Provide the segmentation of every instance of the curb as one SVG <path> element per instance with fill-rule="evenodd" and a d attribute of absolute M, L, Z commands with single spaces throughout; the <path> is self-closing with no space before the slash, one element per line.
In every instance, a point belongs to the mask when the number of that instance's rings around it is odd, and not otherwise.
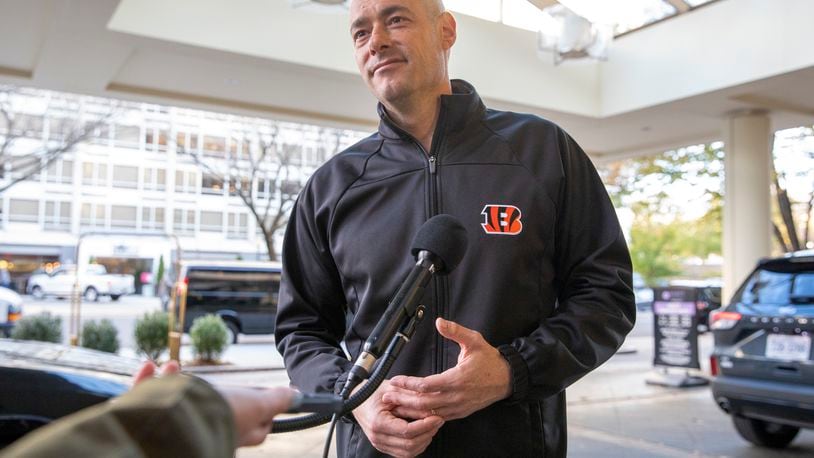
<path fill-rule="evenodd" d="M 253 366 L 219 365 L 207 366 L 191 366 L 182 364 L 182 371 L 186 373 L 199 374 L 233 373 L 248 372 L 282 371 L 284 371 L 285 367 L 269 366 Z"/>

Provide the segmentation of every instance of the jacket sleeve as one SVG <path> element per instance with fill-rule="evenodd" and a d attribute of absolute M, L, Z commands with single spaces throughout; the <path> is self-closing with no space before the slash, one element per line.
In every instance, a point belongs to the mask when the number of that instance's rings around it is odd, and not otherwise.
<path fill-rule="evenodd" d="M 513 394 L 509 400 L 543 399 L 559 392 L 609 359 L 621 345 L 635 322 L 635 299 L 633 294 L 630 256 L 614 209 L 601 180 L 586 154 L 565 132 L 557 129 L 557 142 L 562 169 L 562 179 L 555 201 L 557 208 L 554 257 L 554 290 L 557 302 L 554 313 L 544 319 L 530 335 L 517 338 L 509 345 L 500 346 L 499 350 L 509 363 L 512 372 Z"/>
<path fill-rule="evenodd" d="M 146 381 L 120 397 L 60 419 L 27 435 L 3 451 L 2 456 L 96 456 L 115 457 L 170 456 L 231 457 L 235 452 L 236 436 L 233 416 L 227 402 L 207 383 L 197 378 L 179 375 Z"/>
<path fill-rule="evenodd" d="M 326 232 L 331 216 L 330 203 L 315 197 L 313 178 L 306 184 L 293 209 L 287 226 L 282 253 L 283 272 L 280 290 L 275 335 L 278 350 L 283 356 L 292 384 L 303 392 L 338 392 L 351 365 L 350 361 L 340 346 L 345 330 L 347 302 L 344 295 L 340 278 L 330 251 Z"/>

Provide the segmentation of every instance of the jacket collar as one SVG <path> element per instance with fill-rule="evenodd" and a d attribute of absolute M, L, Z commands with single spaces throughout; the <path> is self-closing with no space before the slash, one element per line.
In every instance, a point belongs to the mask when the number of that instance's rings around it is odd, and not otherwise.
<path fill-rule="evenodd" d="M 463 129 L 470 121 L 481 119 L 486 109 L 481 99 L 473 86 L 465 80 L 451 80 L 452 90 L 452 95 L 440 95 L 440 107 L 439 122 L 443 117 L 445 124 L 445 132 L 453 132 Z M 388 115 L 383 105 L 379 102 L 377 109 L 380 119 L 378 131 L 385 138 L 394 139 L 411 137 L 408 133 L 395 124 Z"/>

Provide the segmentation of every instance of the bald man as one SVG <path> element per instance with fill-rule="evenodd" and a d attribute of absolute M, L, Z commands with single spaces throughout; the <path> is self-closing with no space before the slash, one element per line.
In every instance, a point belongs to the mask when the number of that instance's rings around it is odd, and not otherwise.
<path fill-rule="evenodd" d="M 449 79 L 448 59 L 457 38 L 456 21 L 438 0 L 353 0 L 350 10 L 350 33 L 361 78 L 379 101 L 379 131 L 330 160 L 309 179 L 292 212 L 283 247 L 283 275 L 275 336 L 293 383 L 304 391 L 340 391 L 350 367 L 413 262 L 408 252 L 414 232 L 430 217 L 444 212 L 460 219 L 469 233 L 469 251 L 452 275 L 434 278 L 422 301 L 435 325 L 422 324 L 378 391 L 338 425 L 337 453 L 340 457 L 395 456 L 566 456 L 565 388 L 608 359 L 619 347 L 636 319 L 629 254 L 612 205 L 591 162 L 572 138 L 551 122 L 533 116 L 486 109 L 474 88 L 465 81 Z M 511 84 L 511 69 L 506 69 L 506 84 Z"/>

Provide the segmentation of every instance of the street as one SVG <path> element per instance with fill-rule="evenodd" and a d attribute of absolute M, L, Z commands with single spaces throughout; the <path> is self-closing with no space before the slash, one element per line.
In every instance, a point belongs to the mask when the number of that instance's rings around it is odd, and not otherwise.
<path fill-rule="evenodd" d="M 754 447 L 739 437 L 729 419 L 714 403 L 708 387 L 676 389 L 645 384 L 645 378 L 653 372 L 652 313 L 640 312 L 634 328 L 617 356 L 567 389 L 568 413 L 569 457 L 584 458 L 602 457 L 617 458 L 672 457 L 795 457 L 814 456 L 814 431 L 802 431 L 790 448 L 779 451 Z M 207 373 L 200 376 L 214 383 L 255 386 L 275 386 L 287 384 L 288 380 L 271 336 L 242 336 L 239 344 L 230 346 L 223 358 L 231 372 Z M 82 320 L 108 318 L 117 326 L 122 346 L 121 355 L 134 356 L 133 331 L 135 320 L 146 312 L 160 309 L 158 299 L 128 296 L 115 303 L 103 298 L 99 303 L 82 303 Z M 237 456 L 244 458 L 267 456 L 282 457 L 320 457 L 327 428 L 323 426 L 305 431 L 271 436 L 259 447 L 241 449 Z M 68 338 L 67 328 L 70 305 L 68 301 L 52 299 L 36 301 L 26 296 L 24 316 L 46 311 L 63 317 L 64 336 L 66 343 Z M 708 359 L 712 346 L 711 334 L 701 335 L 699 343 L 703 373 L 708 373 Z M 182 360 L 191 360 L 190 345 L 182 346 Z"/>

